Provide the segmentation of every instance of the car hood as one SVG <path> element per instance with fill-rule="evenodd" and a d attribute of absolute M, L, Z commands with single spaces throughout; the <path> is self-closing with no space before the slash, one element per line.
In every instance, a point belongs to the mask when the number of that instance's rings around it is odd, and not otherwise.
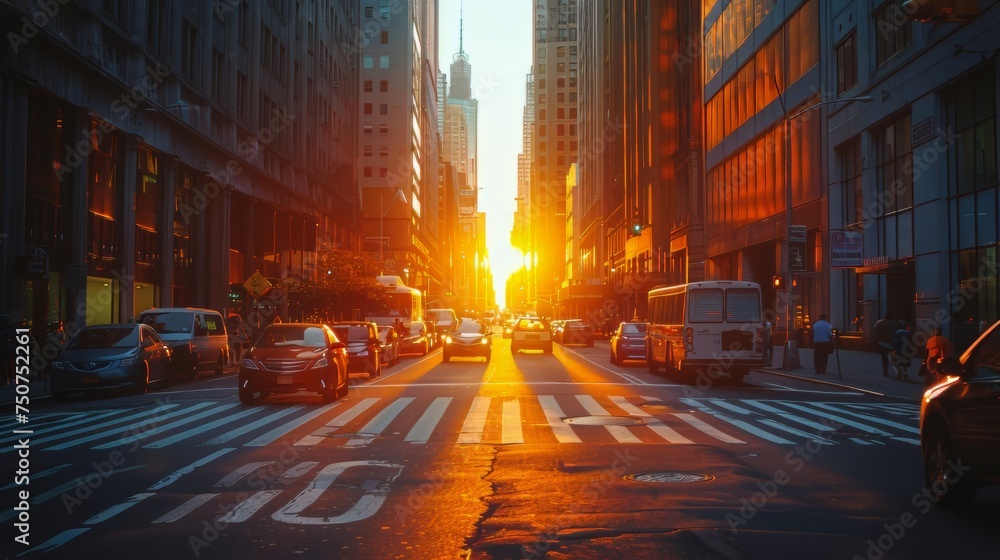
<path fill-rule="evenodd" d="M 282 348 L 254 348 L 251 353 L 251 357 L 258 360 L 271 359 L 289 359 L 312 360 L 319 358 L 325 351 L 325 349 L 293 348 Z"/>
<path fill-rule="evenodd" d="M 94 361 L 105 361 L 122 359 L 134 355 L 133 349 L 117 348 L 96 348 L 94 349 L 64 350 L 58 354 L 57 361 L 83 362 Z"/>

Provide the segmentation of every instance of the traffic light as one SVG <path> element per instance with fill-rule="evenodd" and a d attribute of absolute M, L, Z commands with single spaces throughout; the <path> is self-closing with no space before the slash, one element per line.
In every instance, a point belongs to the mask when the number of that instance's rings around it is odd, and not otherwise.
<path fill-rule="evenodd" d="M 784 278 L 780 275 L 775 275 L 772 279 L 772 284 L 775 289 L 782 289 L 784 286 Z"/>
<path fill-rule="evenodd" d="M 642 224 L 638 222 L 632 222 L 630 229 L 630 234 L 633 236 L 640 236 L 642 232 Z"/>

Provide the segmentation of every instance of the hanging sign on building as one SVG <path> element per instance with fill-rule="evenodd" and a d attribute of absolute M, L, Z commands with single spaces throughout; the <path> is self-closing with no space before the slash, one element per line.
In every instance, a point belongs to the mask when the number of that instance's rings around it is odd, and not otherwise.
<path fill-rule="evenodd" d="M 791 272 L 807 272 L 806 257 L 806 227 L 799 225 L 788 226 L 788 247 L 790 268 Z"/>
<path fill-rule="evenodd" d="M 863 236 L 862 232 L 850 231 L 834 230 L 830 232 L 830 268 L 855 268 L 863 265 Z"/>

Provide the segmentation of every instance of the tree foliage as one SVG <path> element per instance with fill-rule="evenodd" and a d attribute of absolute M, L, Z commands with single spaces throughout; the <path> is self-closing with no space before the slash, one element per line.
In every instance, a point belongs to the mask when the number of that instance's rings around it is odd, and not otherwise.
<path fill-rule="evenodd" d="M 304 315 L 309 315 L 336 320 L 352 318 L 353 309 L 360 309 L 363 317 L 366 309 L 383 301 L 384 295 L 382 286 L 375 279 L 380 274 L 382 266 L 377 256 L 370 253 L 350 251 L 341 249 L 324 249 L 317 252 L 317 281 L 302 281 L 289 295 L 289 299 L 300 305 Z"/>

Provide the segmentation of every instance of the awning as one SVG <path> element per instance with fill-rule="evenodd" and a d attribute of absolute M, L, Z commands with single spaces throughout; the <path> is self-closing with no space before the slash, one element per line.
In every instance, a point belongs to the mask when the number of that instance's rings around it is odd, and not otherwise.
<path fill-rule="evenodd" d="M 858 274 L 885 274 L 895 276 L 903 276 L 912 274 L 914 269 L 912 260 L 892 260 L 867 266 L 857 267 L 853 270 Z"/>

